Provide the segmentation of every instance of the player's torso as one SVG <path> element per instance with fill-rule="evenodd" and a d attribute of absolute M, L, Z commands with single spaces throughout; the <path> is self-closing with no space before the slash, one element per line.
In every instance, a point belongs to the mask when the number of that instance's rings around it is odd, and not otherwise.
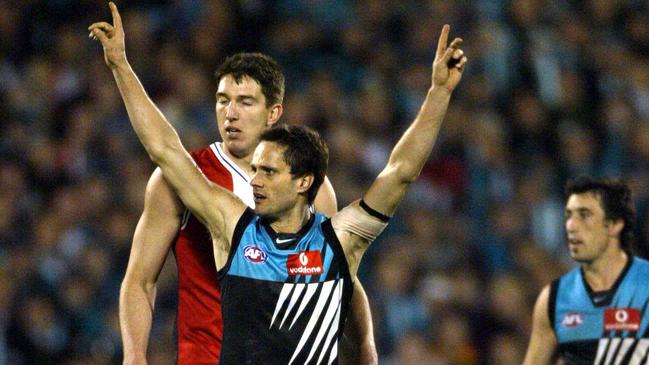
<path fill-rule="evenodd" d="M 567 364 L 599 364 L 604 365 L 631 364 L 646 365 L 649 347 L 649 262 L 634 258 L 627 267 L 608 295 L 599 297 L 590 293 L 580 270 L 576 269 L 565 275 L 553 284 L 550 299 L 550 313 L 554 331 L 557 336 L 561 356 Z"/>
<path fill-rule="evenodd" d="M 216 276 L 212 244 L 209 232 L 198 220 L 187 211 L 183 217 L 183 221 L 174 246 L 174 250 L 178 271 L 178 312 L 177 319 L 178 361 L 179 365 L 192 364 L 214 364 L 218 361 L 221 345 L 222 324 L 220 290 Z M 203 149 L 193 152 L 192 156 L 207 178 L 213 182 L 233 192 L 247 204 L 254 207 L 254 202 L 248 176 L 226 156 L 219 144 L 215 143 Z"/>
<path fill-rule="evenodd" d="M 303 364 L 336 363 L 338 340 L 342 330 L 352 292 L 352 286 L 344 254 L 329 222 L 324 216 L 317 214 L 294 241 L 277 235 L 248 209 L 242 218 L 233 237 L 233 244 L 228 264 L 219 274 L 221 280 L 224 321 L 222 364 Z"/>

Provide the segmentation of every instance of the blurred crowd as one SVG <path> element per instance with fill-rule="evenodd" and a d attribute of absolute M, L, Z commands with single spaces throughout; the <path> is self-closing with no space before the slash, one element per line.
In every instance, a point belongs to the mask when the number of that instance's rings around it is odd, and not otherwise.
<path fill-rule="evenodd" d="M 432 0 L 250 0 L 228 1 L 186 0 L 118 1 L 126 30 L 127 56 L 153 99 L 177 128 L 186 146 L 195 150 L 218 138 L 214 115 L 215 67 L 229 54 L 240 51 L 264 51 L 278 60 L 287 77 L 284 122 L 308 124 L 324 134 L 331 150 L 329 174 L 341 206 L 359 197 L 387 160 L 391 147 L 417 112 L 431 81 L 431 64 L 441 25 L 451 23 L 452 36 L 462 36 L 469 65 L 452 101 L 434 153 L 390 225 L 366 255 L 359 271 L 372 307 L 380 364 L 520 364 L 529 337 L 533 302 L 542 287 L 573 266 L 565 248 L 563 184 L 581 174 L 624 177 L 632 186 L 638 213 L 637 236 L 641 254 L 648 254 L 649 224 L 649 2 L 640 0 Z M 154 167 L 132 132 L 119 94 L 98 45 L 87 38 L 87 25 L 111 18 L 106 2 L 93 0 L 0 0 L 0 364 L 117 364 L 122 362 L 117 300 L 135 226 L 142 209 L 145 184 Z M 175 268 L 171 257 L 160 275 L 150 349 L 151 365 L 174 362 Z"/>

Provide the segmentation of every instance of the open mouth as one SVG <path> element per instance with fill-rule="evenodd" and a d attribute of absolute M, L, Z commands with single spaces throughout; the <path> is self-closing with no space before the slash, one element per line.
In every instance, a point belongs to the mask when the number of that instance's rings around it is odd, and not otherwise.
<path fill-rule="evenodd" d="M 584 243 L 580 240 L 575 238 L 569 238 L 568 241 L 569 245 L 579 245 Z"/>
<path fill-rule="evenodd" d="M 265 200 L 266 198 L 266 196 L 262 194 L 258 193 L 253 193 L 254 200 L 257 205 L 260 202 Z"/>
<path fill-rule="evenodd" d="M 241 130 L 237 128 L 233 127 L 226 127 L 225 130 L 227 136 L 231 137 L 235 137 L 241 134 Z"/>

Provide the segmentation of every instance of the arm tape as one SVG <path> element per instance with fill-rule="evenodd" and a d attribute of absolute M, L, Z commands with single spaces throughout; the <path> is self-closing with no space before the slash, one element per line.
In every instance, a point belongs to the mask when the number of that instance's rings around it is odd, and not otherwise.
<path fill-rule="evenodd" d="M 387 225 L 389 223 L 371 214 L 357 203 L 353 203 L 344 208 L 331 218 L 332 227 L 336 230 L 345 231 L 357 235 L 370 242 L 374 241 Z"/>

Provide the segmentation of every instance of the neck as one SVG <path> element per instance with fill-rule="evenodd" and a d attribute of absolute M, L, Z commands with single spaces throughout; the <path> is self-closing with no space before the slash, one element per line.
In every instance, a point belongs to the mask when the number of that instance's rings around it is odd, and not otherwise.
<path fill-rule="evenodd" d="M 311 214 L 309 210 L 309 206 L 306 204 L 296 204 L 293 209 L 292 209 L 282 216 L 270 221 L 270 225 L 273 230 L 278 233 L 297 233 L 309 221 Z"/>
<path fill-rule="evenodd" d="M 231 159 L 237 166 L 247 173 L 248 177 L 252 175 L 251 164 L 252 156 L 252 152 L 246 155 L 238 156 L 232 153 L 225 143 L 221 141 L 221 146 L 223 151 L 227 157 Z"/>
<path fill-rule="evenodd" d="M 628 257 L 627 253 L 622 250 L 615 250 L 615 251 L 590 263 L 581 264 L 582 266 L 586 280 L 594 292 L 595 291 L 602 291 L 610 289 L 620 276 L 630 258 Z"/>

